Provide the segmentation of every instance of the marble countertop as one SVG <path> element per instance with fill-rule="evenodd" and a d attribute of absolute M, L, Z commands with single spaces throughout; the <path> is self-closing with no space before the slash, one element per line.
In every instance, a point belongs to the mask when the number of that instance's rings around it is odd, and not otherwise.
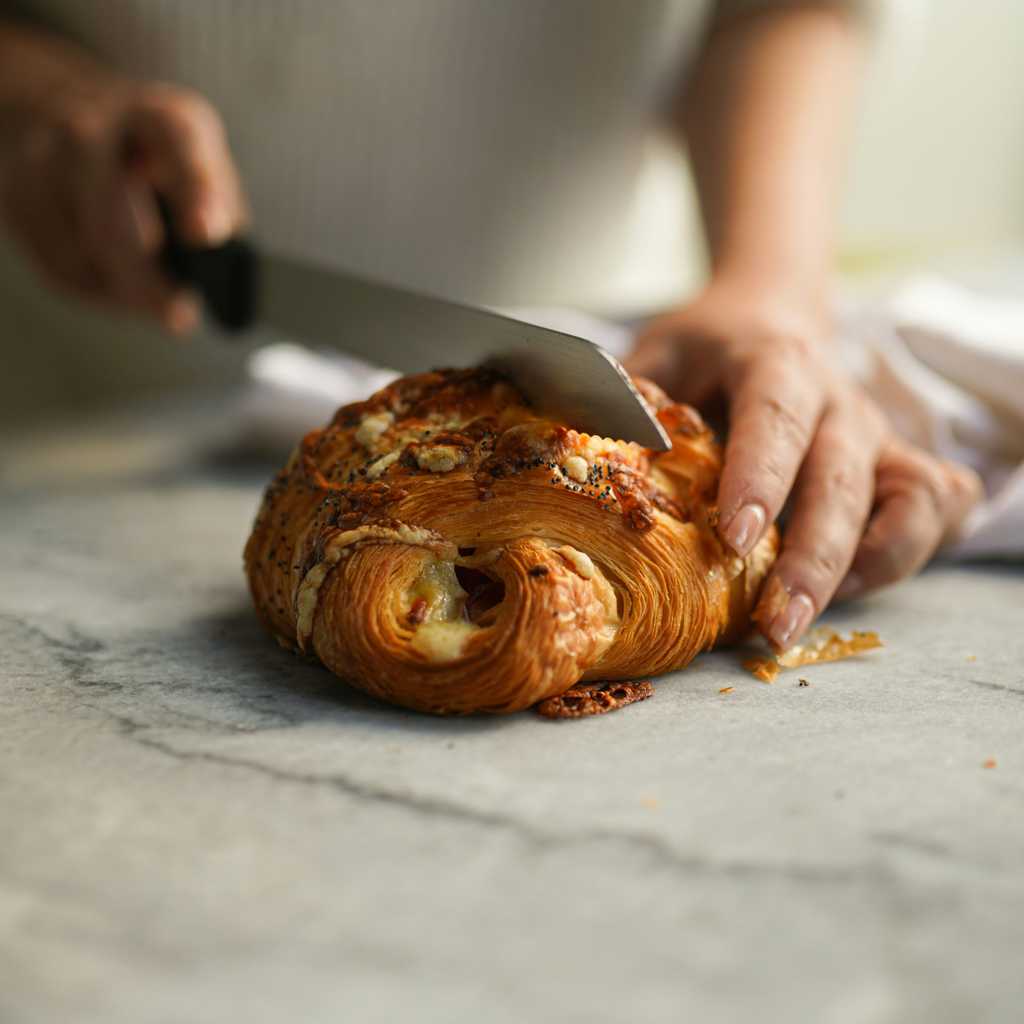
<path fill-rule="evenodd" d="M 837 626 L 878 629 L 887 648 L 858 660 L 806 669 L 765 686 L 740 670 L 732 652 L 703 657 L 685 672 L 659 680 L 654 699 L 600 719 L 552 723 L 529 713 L 501 719 L 437 720 L 380 706 L 274 646 L 249 609 L 239 555 L 267 468 L 228 459 L 197 443 L 191 413 L 183 409 L 5 441 L 0 472 L 0 824 L 0 1018 L 5 1024 L 266 1021 L 621 1022 L 699 1021 L 940 1022 L 1019 1020 L 1024 987 L 1024 577 L 1021 567 L 940 567 L 874 600 L 829 615 Z"/>

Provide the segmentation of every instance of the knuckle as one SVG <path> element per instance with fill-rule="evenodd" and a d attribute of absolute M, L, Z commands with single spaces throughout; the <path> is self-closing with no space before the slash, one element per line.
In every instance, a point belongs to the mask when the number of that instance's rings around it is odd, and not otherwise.
<path fill-rule="evenodd" d="M 888 452 L 879 463 L 880 482 L 883 495 L 902 494 L 909 500 L 926 501 L 937 514 L 941 514 L 945 496 L 951 485 L 942 465 L 930 455 L 907 446 Z"/>
<path fill-rule="evenodd" d="M 814 501 L 841 513 L 845 519 L 860 519 L 866 514 L 869 501 L 869 489 L 865 484 L 864 476 L 850 465 L 841 464 L 826 470 L 813 487 L 809 488 L 809 497 Z"/>
<path fill-rule="evenodd" d="M 927 505 L 932 515 L 937 519 L 944 518 L 944 509 L 947 503 L 946 498 L 950 486 L 940 473 L 935 468 L 927 467 L 915 475 L 912 483 L 911 492 L 917 500 Z"/>
<path fill-rule="evenodd" d="M 804 559 L 805 568 L 817 579 L 823 581 L 837 580 L 847 567 L 847 561 L 837 548 L 830 546 L 813 550 L 806 553 Z"/>
<path fill-rule="evenodd" d="M 785 466 L 781 460 L 775 457 L 767 457 L 758 452 L 742 449 L 727 455 L 727 469 L 723 476 L 723 491 L 728 491 L 734 499 L 728 505 L 755 502 L 762 504 L 766 509 L 770 519 L 775 517 L 792 487 L 794 473 Z"/>
<path fill-rule="evenodd" d="M 179 133 L 189 135 L 200 133 L 219 134 L 223 132 L 221 118 L 213 104 L 201 93 L 187 87 L 158 83 L 145 88 L 138 96 L 138 107 L 150 115 L 165 122 L 170 128 Z"/>
<path fill-rule="evenodd" d="M 793 476 L 777 458 L 767 458 L 757 462 L 757 481 L 762 486 L 774 491 L 787 491 Z"/>
<path fill-rule="evenodd" d="M 171 113 L 182 125 L 203 131 L 220 131 L 221 121 L 218 113 L 210 101 L 201 93 L 191 90 L 182 89 L 177 91 L 171 101 Z"/>
<path fill-rule="evenodd" d="M 877 451 L 887 431 L 887 420 L 885 415 L 875 402 L 854 385 L 840 385 L 840 394 L 833 396 L 832 403 L 837 420 L 843 425 L 844 444 L 849 448 L 849 439 L 854 437 L 863 442 L 860 447 L 868 446 Z"/>
<path fill-rule="evenodd" d="M 830 544 L 816 547 L 801 547 L 791 552 L 792 573 L 807 582 L 807 588 L 814 594 L 819 595 L 843 575 L 848 567 L 849 558 L 837 547 Z"/>
<path fill-rule="evenodd" d="M 957 498 L 971 506 L 981 499 L 984 493 L 984 486 L 978 473 L 969 467 L 954 463 L 946 463 L 946 469 L 950 484 Z"/>
<path fill-rule="evenodd" d="M 799 365 L 811 365 L 818 357 L 818 347 L 810 336 L 800 331 L 790 330 L 785 330 L 774 334 L 771 339 L 773 358 L 781 358 L 791 363 Z"/>
<path fill-rule="evenodd" d="M 66 112 L 59 121 L 59 130 L 64 142 L 75 150 L 79 151 L 98 145 L 104 133 L 104 121 L 102 115 L 97 111 L 81 108 L 75 108 Z"/>
<path fill-rule="evenodd" d="M 810 427 L 807 421 L 788 405 L 774 396 L 761 394 L 755 400 L 755 409 L 764 421 L 770 425 L 769 429 L 781 441 L 802 451 L 806 448 L 810 438 Z"/>
<path fill-rule="evenodd" d="M 890 583 L 910 575 L 919 569 L 928 559 L 939 539 L 935 521 L 928 511 L 919 507 L 915 508 L 911 498 L 897 518 L 891 516 L 882 528 L 870 529 L 862 542 L 857 559 L 864 576 L 878 583 Z M 927 518 L 920 518 L 923 510 Z"/>

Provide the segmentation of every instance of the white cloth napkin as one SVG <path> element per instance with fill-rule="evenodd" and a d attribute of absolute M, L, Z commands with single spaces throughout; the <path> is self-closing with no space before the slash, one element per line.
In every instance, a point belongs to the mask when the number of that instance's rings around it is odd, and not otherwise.
<path fill-rule="evenodd" d="M 841 314 L 840 349 L 843 359 L 907 439 L 932 453 L 968 464 L 978 471 L 986 484 L 987 497 L 971 515 L 960 540 L 944 553 L 949 557 L 1024 557 L 1024 302 L 986 297 L 939 278 L 923 277 L 907 280 L 882 300 L 847 302 Z M 319 353 L 291 344 L 275 344 L 256 351 L 250 362 L 250 386 L 241 408 L 248 437 L 266 443 L 293 442 L 297 436 L 328 419 L 339 405 L 362 399 L 397 376 L 392 372 L 333 353 Z M 620 357 L 630 348 L 630 330 L 571 310 L 516 310 L 518 317 L 590 337 Z"/>

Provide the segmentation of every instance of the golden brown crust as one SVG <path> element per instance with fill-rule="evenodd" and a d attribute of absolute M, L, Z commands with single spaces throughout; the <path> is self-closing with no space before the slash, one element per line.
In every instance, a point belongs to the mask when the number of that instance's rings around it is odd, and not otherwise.
<path fill-rule="evenodd" d="M 327 428 L 309 433 L 268 487 L 244 555 L 256 610 L 280 643 L 317 656 L 328 668 L 378 697 L 420 710 L 449 713 L 514 711 L 563 692 L 581 679 L 624 679 L 661 673 L 687 664 L 700 650 L 742 634 L 778 544 L 773 530 L 744 561 L 727 553 L 716 536 L 714 500 L 720 469 L 720 450 L 695 410 L 671 402 L 650 383 L 641 386 L 673 440 L 671 452 L 653 453 L 634 445 L 586 435 L 536 415 L 506 381 L 487 370 L 443 371 L 404 378 L 363 402 L 341 408 Z"/>

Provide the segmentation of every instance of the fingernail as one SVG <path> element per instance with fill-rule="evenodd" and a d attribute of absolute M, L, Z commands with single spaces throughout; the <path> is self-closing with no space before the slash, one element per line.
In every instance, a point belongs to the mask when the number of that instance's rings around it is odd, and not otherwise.
<path fill-rule="evenodd" d="M 739 556 L 745 557 L 760 537 L 765 527 L 767 515 L 764 507 L 759 504 L 749 504 L 742 507 L 732 518 L 722 532 L 722 537 Z"/>
<path fill-rule="evenodd" d="M 211 244 L 218 244 L 226 240 L 231 233 L 232 226 L 229 214 L 225 206 L 218 202 L 207 202 L 200 210 L 199 217 L 203 233 L 207 242 Z"/>
<path fill-rule="evenodd" d="M 850 572 L 844 579 L 836 591 L 834 596 L 834 600 L 841 601 L 859 594 L 863 589 L 863 578 L 856 573 Z"/>
<path fill-rule="evenodd" d="M 814 615 L 814 605 L 806 594 L 798 593 L 790 596 L 786 606 L 772 623 L 769 632 L 770 639 L 779 648 L 784 650 L 801 635 L 810 623 Z"/>

